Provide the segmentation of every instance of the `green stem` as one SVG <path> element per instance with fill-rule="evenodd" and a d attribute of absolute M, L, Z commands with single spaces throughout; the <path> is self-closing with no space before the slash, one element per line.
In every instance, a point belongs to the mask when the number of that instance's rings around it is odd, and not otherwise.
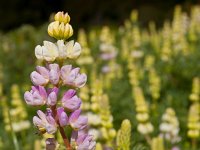
<path fill-rule="evenodd" d="M 192 150 L 196 150 L 196 139 L 192 139 Z"/>
<path fill-rule="evenodd" d="M 151 138 L 148 134 L 144 136 L 146 137 L 145 138 L 148 144 L 151 145 L 152 141 L 151 143 Z"/>
<path fill-rule="evenodd" d="M 65 134 L 64 130 L 59 124 L 59 130 L 62 137 L 65 145 L 67 149 L 68 150 L 72 150 L 68 139 L 66 135 Z"/>
<path fill-rule="evenodd" d="M 9 123 L 11 130 L 12 139 L 15 147 L 15 150 L 20 150 L 19 147 L 18 141 L 15 133 L 13 129 L 12 123 L 11 120 L 11 116 L 9 110 L 6 111 L 8 111 Z"/>

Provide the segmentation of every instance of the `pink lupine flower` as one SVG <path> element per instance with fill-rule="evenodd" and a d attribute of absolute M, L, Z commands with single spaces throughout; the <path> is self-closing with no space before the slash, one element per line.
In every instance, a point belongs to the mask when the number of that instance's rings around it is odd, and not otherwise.
<path fill-rule="evenodd" d="M 63 107 L 59 107 L 58 109 L 57 107 L 57 112 L 59 123 L 61 127 L 68 125 L 68 117 L 66 113 L 65 112 Z"/>
<path fill-rule="evenodd" d="M 36 71 L 33 71 L 30 76 L 31 77 L 31 81 L 32 81 L 34 85 L 39 85 L 43 86 L 47 84 L 49 81 L 53 84 L 55 85 L 58 84 L 60 77 L 60 69 L 58 64 L 50 64 L 49 67 L 49 69 L 45 68 L 46 67 L 38 66 L 36 67 Z"/>
<path fill-rule="evenodd" d="M 50 134 L 52 134 L 56 132 L 57 130 L 57 126 L 56 122 L 50 113 L 49 113 L 46 115 L 40 110 L 37 111 L 38 116 L 34 116 L 33 118 L 33 122 L 36 127 L 39 127 L 37 128 L 41 131 L 45 131 Z"/>
<path fill-rule="evenodd" d="M 73 83 L 76 77 L 76 73 L 77 75 L 79 71 L 79 68 L 72 69 L 72 65 L 66 65 L 62 67 L 61 70 L 61 77 L 63 81 L 64 84 L 69 85 L 73 85 Z"/>
<path fill-rule="evenodd" d="M 93 136 L 91 135 L 89 135 L 81 131 L 74 131 L 73 130 L 71 139 L 72 145 L 74 145 L 77 149 L 78 150 L 94 150 L 96 145 L 96 143 L 93 139 Z"/>
<path fill-rule="evenodd" d="M 87 78 L 86 74 L 78 74 L 75 81 L 74 82 L 75 87 L 79 87 L 80 88 L 84 86 L 87 80 Z"/>
<path fill-rule="evenodd" d="M 41 85 L 46 85 L 49 81 L 49 74 L 48 70 L 44 67 L 38 66 L 36 69 L 36 71 L 33 71 L 30 76 L 32 83 L 37 86 L 39 85 L 43 86 Z"/>
<path fill-rule="evenodd" d="M 56 87 L 55 87 L 51 89 L 48 89 L 47 94 L 48 92 L 47 105 L 52 106 L 56 105 L 57 100 L 57 96 L 59 89 Z"/>
<path fill-rule="evenodd" d="M 104 60 L 110 60 L 116 57 L 117 56 L 117 52 L 115 50 L 114 52 L 110 52 L 101 54 L 101 56 L 100 57 Z"/>
<path fill-rule="evenodd" d="M 47 68 L 41 66 L 37 66 L 36 69 L 36 71 L 40 74 L 47 80 L 49 80 L 49 72 Z"/>
<path fill-rule="evenodd" d="M 47 99 L 47 94 L 45 88 L 42 86 L 32 86 L 32 90 L 30 92 L 28 91 L 25 92 L 24 97 L 25 100 L 28 105 L 38 106 L 43 105 L 46 103 Z"/>
<path fill-rule="evenodd" d="M 87 78 L 86 74 L 81 74 L 79 73 L 80 69 L 81 68 L 74 68 L 73 70 L 72 65 L 66 65 L 62 67 L 61 70 L 61 77 L 63 81 L 63 82 L 65 85 L 69 85 L 80 88 L 84 86 L 87 80 Z"/>
<path fill-rule="evenodd" d="M 69 118 L 69 123 L 74 130 L 80 130 L 84 129 L 87 125 L 88 120 L 87 117 L 83 116 L 80 116 L 81 110 L 79 109 L 77 110 L 72 113 L 71 114 Z"/>
<path fill-rule="evenodd" d="M 62 106 L 64 107 L 69 111 L 74 111 L 80 108 L 81 103 L 81 99 L 77 97 L 79 96 L 76 95 L 76 91 L 72 89 L 71 89 L 66 92 L 65 93 L 62 99 Z"/>
<path fill-rule="evenodd" d="M 50 64 L 49 67 L 49 72 L 50 70 L 49 74 L 49 78 L 51 83 L 55 85 L 58 84 L 60 76 L 60 69 L 58 64 Z"/>

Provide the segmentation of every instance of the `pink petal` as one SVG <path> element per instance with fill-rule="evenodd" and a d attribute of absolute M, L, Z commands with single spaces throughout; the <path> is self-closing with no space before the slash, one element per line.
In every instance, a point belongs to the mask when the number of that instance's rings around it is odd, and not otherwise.
<path fill-rule="evenodd" d="M 57 94 L 55 92 L 51 92 L 48 96 L 47 101 L 47 105 L 53 106 L 56 105 L 57 99 Z"/>
<path fill-rule="evenodd" d="M 79 98 L 75 95 L 76 96 L 74 96 L 70 99 L 66 99 L 66 100 L 61 102 L 63 102 L 63 107 L 67 108 L 69 111 L 73 111 L 79 109 L 81 105 L 81 99 Z"/>
<path fill-rule="evenodd" d="M 59 122 L 62 127 L 67 125 L 68 123 L 68 117 L 66 113 L 64 112 L 64 108 L 63 107 L 59 107 L 57 110 L 57 113 L 59 118 Z"/>
<path fill-rule="evenodd" d="M 32 81 L 34 85 L 45 85 L 47 82 L 47 80 L 41 75 L 39 73 L 35 71 L 33 71 L 30 76 L 31 80 Z"/>
<path fill-rule="evenodd" d="M 34 116 L 33 119 L 33 124 L 36 126 L 41 126 L 39 127 L 43 126 L 42 120 L 40 119 L 36 116 Z"/>
<path fill-rule="evenodd" d="M 41 66 L 37 66 L 36 69 L 36 71 L 42 75 L 45 79 L 49 79 L 49 72 L 47 68 L 46 70 L 46 68 Z"/>
<path fill-rule="evenodd" d="M 80 115 L 81 111 L 79 108 L 78 110 L 77 110 L 72 113 L 71 114 L 69 118 L 69 122 L 72 123 L 76 121 Z"/>
<path fill-rule="evenodd" d="M 33 97 L 31 93 L 28 91 L 26 91 L 24 95 L 24 98 L 27 104 L 30 105 L 31 105 L 33 101 Z"/>
<path fill-rule="evenodd" d="M 84 86 L 87 80 L 87 75 L 86 74 L 82 74 L 78 76 L 75 81 L 75 86 L 76 86 L 80 88 Z"/>
<path fill-rule="evenodd" d="M 40 117 L 43 122 L 47 122 L 46 117 L 46 115 L 40 110 L 38 110 L 37 113 L 39 117 Z"/>
<path fill-rule="evenodd" d="M 71 98 L 75 95 L 76 95 L 76 91 L 72 89 L 69 89 L 69 90 L 65 92 L 63 97 L 62 100 L 63 101 L 64 101 Z"/>
<path fill-rule="evenodd" d="M 39 92 L 41 96 L 45 99 L 47 99 L 47 94 L 46 90 L 43 86 L 39 86 Z"/>
<path fill-rule="evenodd" d="M 70 72 L 72 68 L 72 65 L 66 65 L 62 67 L 61 70 L 61 77 L 63 80 L 67 77 Z"/>
<path fill-rule="evenodd" d="M 56 84 L 58 84 L 60 76 L 60 69 L 58 64 L 51 64 L 49 65 L 50 71 L 49 75 L 50 73 L 50 79 L 51 83 Z"/>

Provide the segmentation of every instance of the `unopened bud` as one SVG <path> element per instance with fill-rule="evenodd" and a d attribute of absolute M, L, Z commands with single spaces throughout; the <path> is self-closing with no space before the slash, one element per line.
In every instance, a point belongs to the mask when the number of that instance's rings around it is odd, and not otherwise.
<path fill-rule="evenodd" d="M 64 22 L 60 23 L 58 22 L 60 21 L 55 21 L 51 23 L 50 23 L 48 27 L 48 33 L 50 36 L 55 38 L 59 40 L 63 40 L 67 39 L 73 35 L 73 30 L 71 25 L 67 23 L 67 24 L 62 23 Z"/>
<path fill-rule="evenodd" d="M 57 14 L 56 12 L 55 18 L 54 16 L 55 21 L 60 21 L 58 22 L 66 24 L 70 22 L 70 15 L 69 17 L 68 13 L 63 14 L 65 13 L 63 12 L 58 12 Z"/>

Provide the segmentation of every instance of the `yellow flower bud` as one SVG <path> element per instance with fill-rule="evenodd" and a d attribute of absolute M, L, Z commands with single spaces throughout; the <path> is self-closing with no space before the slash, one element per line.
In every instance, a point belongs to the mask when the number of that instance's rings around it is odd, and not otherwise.
<path fill-rule="evenodd" d="M 95 112 L 98 111 L 98 107 L 99 109 L 98 104 L 94 103 L 91 105 L 91 109 Z"/>
<path fill-rule="evenodd" d="M 48 27 L 48 34 L 52 37 L 54 37 L 56 33 L 56 28 L 57 30 L 59 26 L 59 22 L 57 21 L 53 21 L 55 22 L 50 23 Z"/>
<path fill-rule="evenodd" d="M 109 135 L 109 137 L 114 138 L 116 135 L 116 130 L 112 128 L 113 129 L 110 129 L 108 133 Z"/>
<path fill-rule="evenodd" d="M 106 127 L 105 129 L 104 127 L 100 129 L 102 136 L 104 139 L 108 139 L 108 133 L 106 129 Z"/>
<path fill-rule="evenodd" d="M 107 128 L 111 128 L 112 126 L 112 122 L 104 121 L 102 121 L 102 125 Z"/>
<path fill-rule="evenodd" d="M 139 113 L 136 115 L 136 119 L 140 122 L 144 122 L 148 120 L 149 118 L 149 117 L 148 113 Z"/>
<path fill-rule="evenodd" d="M 198 101 L 199 100 L 199 96 L 197 94 L 193 93 L 189 96 L 189 99 L 192 101 Z"/>
<path fill-rule="evenodd" d="M 98 150 L 103 150 L 102 146 L 99 142 L 98 144 L 97 142 L 96 147 L 95 149 Z"/>
<path fill-rule="evenodd" d="M 200 124 L 197 123 L 199 122 L 189 122 L 188 124 L 188 128 L 193 129 L 199 129 Z"/>
<path fill-rule="evenodd" d="M 65 26 L 63 22 L 59 24 L 58 31 L 58 36 L 61 40 L 64 35 L 65 30 Z"/>
<path fill-rule="evenodd" d="M 160 137 L 156 137 L 154 138 L 153 139 L 151 145 L 151 149 L 154 150 L 164 150 L 164 146 L 163 139 Z"/>
<path fill-rule="evenodd" d="M 139 112 L 148 112 L 148 108 L 147 105 L 142 105 L 137 107 L 136 106 L 136 111 Z"/>
<path fill-rule="evenodd" d="M 199 130 L 189 130 L 187 134 L 189 136 L 187 137 L 194 138 L 198 138 L 200 135 Z"/>
<path fill-rule="evenodd" d="M 123 121 L 121 125 L 121 127 L 118 131 L 117 134 L 117 138 L 116 138 L 118 150 L 128 150 L 130 149 L 130 145 L 131 131 L 131 124 L 129 120 L 127 119 L 123 120 Z"/>
<path fill-rule="evenodd" d="M 73 34 L 73 30 L 71 25 L 70 24 L 66 24 L 65 26 L 64 35 L 65 39 L 66 39 L 72 36 Z"/>
<path fill-rule="evenodd" d="M 65 25 L 66 24 L 70 22 L 70 15 L 69 17 L 68 13 L 63 14 L 65 13 L 63 12 L 58 12 L 57 14 L 56 12 L 55 18 L 54 16 L 55 21 L 59 21 L 61 23 L 62 21 Z"/>
<path fill-rule="evenodd" d="M 67 39 L 73 35 L 73 30 L 71 25 L 67 23 L 67 24 L 62 23 L 64 22 L 59 23 L 59 21 L 55 21 L 51 23 L 50 23 L 48 27 L 48 33 L 50 36 L 55 38 L 59 40 L 60 39 Z"/>
<path fill-rule="evenodd" d="M 137 127 L 137 129 L 141 134 L 145 135 L 150 133 L 153 132 L 154 129 L 152 124 L 149 122 L 148 122 L 144 124 L 143 123 L 139 123 Z"/>

